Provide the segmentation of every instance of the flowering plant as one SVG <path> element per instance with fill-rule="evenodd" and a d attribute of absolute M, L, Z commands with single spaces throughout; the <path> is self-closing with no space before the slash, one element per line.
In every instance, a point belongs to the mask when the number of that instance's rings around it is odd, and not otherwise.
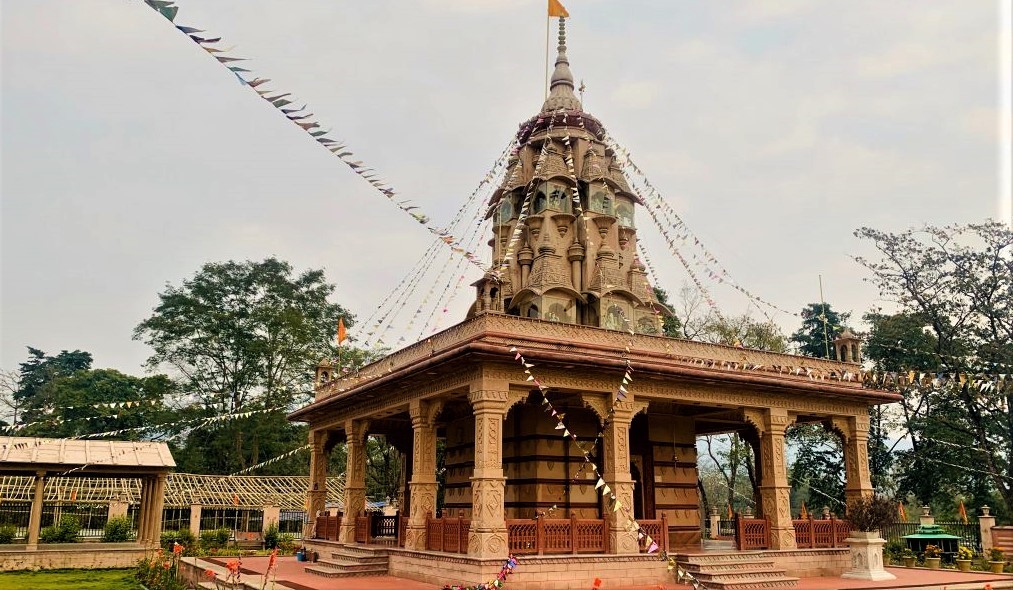
<path fill-rule="evenodd" d="M 179 562 L 182 551 L 176 551 L 174 546 L 173 552 L 167 555 L 162 549 L 142 559 L 138 563 L 135 576 L 148 590 L 185 590 L 186 586 L 178 576 L 179 568 Z"/>
<path fill-rule="evenodd" d="M 962 545 L 958 547 L 957 555 L 957 559 L 964 560 L 972 560 L 974 557 L 974 551 L 970 548 Z"/>
<path fill-rule="evenodd" d="M 936 558 L 941 557 L 941 550 L 938 546 L 931 544 L 926 545 L 924 552 L 924 558 Z"/>

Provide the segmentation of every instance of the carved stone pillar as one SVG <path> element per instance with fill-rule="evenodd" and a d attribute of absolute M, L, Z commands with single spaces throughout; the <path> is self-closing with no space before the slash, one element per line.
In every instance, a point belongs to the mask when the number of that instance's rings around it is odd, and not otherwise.
<path fill-rule="evenodd" d="M 468 556 L 482 558 L 506 558 L 508 554 L 507 534 L 504 505 L 505 479 L 502 464 L 502 430 L 504 415 L 507 410 L 508 388 L 504 385 L 501 390 L 472 390 L 468 396 L 475 418 L 474 470 L 472 479 L 472 516 L 469 534 Z"/>
<path fill-rule="evenodd" d="M 647 406 L 646 402 L 635 402 L 630 395 L 626 400 L 615 402 L 613 417 L 605 427 L 603 441 L 604 477 L 606 485 L 612 490 L 604 505 L 605 514 L 609 524 L 609 551 L 613 553 L 627 554 L 640 552 L 636 532 L 631 532 L 628 522 L 633 513 L 633 501 L 634 483 L 630 470 L 629 431 L 633 416 Z M 615 501 L 620 502 L 622 507 L 618 510 L 612 509 Z M 614 493 L 614 501 L 610 495 Z"/>
<path fill-rule="evenodd" d="M 369 422 L 365 420 L 350 420 L 345 423 L 347 460 L 346 469 L 346 478 L 343 516 L 338 532 L 338 542 L 350 544 L 355 542 L 355 525 L 356 517 L 365 510 L 366 492 L 365 481 L 366 459 L 366 451 L 365 447 Z"/>
<path fill-rule="evenodd" d="M 329 454 L 326 449 L 327 439 L 327 432 L 320 430 L 314 430 L 309 433 L 309 444 L 311 444 L 309 489 L 307 491 L 307 520 L 303 534 L 303 538 L 309 539 L 316 535 L 316 521 L 318 514 L 325 510 L 325 506 L 327 490 L 327 483 L 326 479 L 329 460 Z"/>
<path fill-rule="evenodd" d="M 846 476 L 845 497 L 848 504 L 863 497 L 868 497 L 874 494 L 870 473 L 868 455 L 868 440 L 869 420 L 867 416 L 853 416 L 847 418 L 844 433 L 846 438 L 843 444 Z"/>
<path fill-rule="evenodd" d="M 440 409 L 440 403 L 421 400 L 413 400 L 409 407 L 413 431 L 412 460 L 412 470 L 410 484 L 410 510 L 406 533 L 405 549 L 423 551 L 426 547 L 426 518 L 435 514 L 437 491 L 436 466 L 436 432 L 434 420 Z"/>
<path fill-rule="evenodd" d="M 785 430 L 791 421 L 786 410 L 768 409 L 762 412 L 762 430 L 760 434 L 760 447 L 762 468 L 760 490 L 762 515 L 767 519 L 770 525 L 770 549 L 796 549 L 796 542 L 790 507 L 790 485 L 788 481 L 785 457 Z"/>

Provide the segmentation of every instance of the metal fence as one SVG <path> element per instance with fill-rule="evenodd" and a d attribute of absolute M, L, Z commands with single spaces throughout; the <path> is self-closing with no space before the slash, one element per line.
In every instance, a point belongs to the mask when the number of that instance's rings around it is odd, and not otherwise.
<path fill-rule="evenodd" d="M 204 531 L 222 528 L 229 528 L 236 532 L 255 532 L 259 534 L 263 529 L 263 509 L 215 508 L 205 508 L 201 510 L 200 530 Z"/>
<path fill-rule="evenodd" d="M 41 527 L 56 526 L 64 516 L 72 516 L 76 518 L 80 527 L 79 535 L 81 539 L 102 538 L 108 517 L 108 505 L 89 503 L 85 504 L 77 503 L 47 503 L 42 506 Z"/>
<path fill-rule="evenodd" d="M 965 523 L 958 521 L 935 521 L 936 525 L 940 526 L 943 532 L 960 537 L 959 544 L 970 548 L 977 552 L 981 552 L 982 548 L 979 523 Z M 902 540 L 903 536 L 918 533 L 919 523 L 896 522 L 884 528 L 882 535 L 887 541 Z"/>
<path fill-rule="evenodd" d="M 3 501 L 0 505 L 0 526 L 9 525 L 13 526 L 15 530 L 15 540 L 22 540 L 26 538 L 27 534 L 31 508 L 31 502 L 7 501 Z"/>
<path fill-rule="evenodd" d="M 281 510 L 279 516 L 279 520 L 278 525 L 279 533 L 286 534 L 292 534 L 298 539 L 302 539 L 303 528 L 307 518 L 307 513 L 304 511 L 291 511 Z"/>
<path fill-rule="evenodd" d="M 168 507 L 163 509 L 162 526 L 162 531 L 176 531 L 190 528 L 191 511 L 190 507 L 181 508 L 175 507 Z"/>

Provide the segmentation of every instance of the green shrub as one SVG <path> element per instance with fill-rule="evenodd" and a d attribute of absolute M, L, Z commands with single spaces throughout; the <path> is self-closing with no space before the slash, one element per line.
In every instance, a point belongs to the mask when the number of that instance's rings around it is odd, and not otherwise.
<path fill-rule="evenodd" d="M 132 540 L 133 534 L 130 518 L 124 516 L 109 518 L 104 528 L 102 542 L 126 542 Z"/>
<path fill-rule="evenodd" d="M 0 525 L 0 544 L 9 544 L 13 543 L 16 536 L 17 530 L 14 525 L 9 524 Z"/>
<path fill-rule="evenodd" d="M 273 523 L 268 526 L 268 527 L 264 533 L 264 543 L 266 548 L 271 549 L 277 547 L 279 539 L 279 532 L 277 524 Z"/>
<path fill-rule="evenodd" d="M 227 545 L 231 536 L 231 529 L 223 527 L 219 529 L 204 531 L 201 532 L 200 539 L 201 547 L 207 550 L 212 549 L 219 549 Z"/>
<path fill-rule="evenodd" d="M 277 546 L 282 554 L 291 554 L 296 546 L 295 537 L 292 533 L 284 533 L 279 535 Z"/>
<path fill-rule="evenodd" d="M 78 541 L 80 526 L 78 519 L 75 515 L 62 515 L 57 525 L 43 528 L 40 532 L 40 541 L 44 543 L 73 543 Z"/>

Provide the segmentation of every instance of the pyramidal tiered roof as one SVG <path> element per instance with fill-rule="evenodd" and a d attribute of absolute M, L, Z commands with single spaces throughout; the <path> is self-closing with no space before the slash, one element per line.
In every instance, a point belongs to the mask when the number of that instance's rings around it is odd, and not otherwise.
<path fill-rule="evenodd" d="M 505 178 L 491 200 L 489 214 L 493 221 L 493 270 L 475 284 L 479 292 L 471 313 L 493 311 L 558 322 L 651 333 L 660 332 L 662 315 L 670 312 L 658 304 L 642 263 L 637 259 L 635 209 L 642 202 L 630 187 L 614 151 L 606 144 L 606 135 L 599 121 L 584 111 L 574 91 L 574 78 L 567 53 L 565 20 L 560 17 L 557 53 L 549 90 L 539 113 L 519 126 L 516 151 L 509 160 Z"/>

